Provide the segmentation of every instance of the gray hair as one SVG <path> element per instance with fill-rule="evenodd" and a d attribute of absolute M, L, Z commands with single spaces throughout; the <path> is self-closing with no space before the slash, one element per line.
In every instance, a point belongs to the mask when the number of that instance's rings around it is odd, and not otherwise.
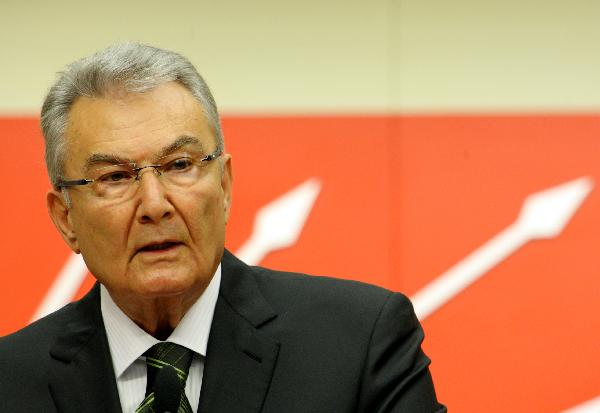
<path fill-rule="evenodd" d="M 45 154 L 46 164 L 51 182 L 56 188 L 62 175 L 67 152 L 65 134 L 70 108 L 79 96 L 92 97 L 102 97 L 116 87 L 131 93 L 143 93 L 169 81 L 177 81 L 190 91 L 201 105 L 208 122 L 215 136 L 217 147 L 224 150 L 224 143 L 219 116 L 215 101 L 206 83 L 188 59 L 175 52 L 157 48 L 143 44 L 127 42 L 115 45 L 72 63 L 60 74 L 59 78 L 49 91 L 42 106 L 41 115 L 41 126 L 45 141 Z"/>

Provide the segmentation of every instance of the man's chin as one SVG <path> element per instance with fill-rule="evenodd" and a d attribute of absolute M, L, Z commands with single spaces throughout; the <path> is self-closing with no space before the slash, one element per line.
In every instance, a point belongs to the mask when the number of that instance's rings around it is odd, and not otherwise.
<path fill-rule="evenodd" d="M 163 273 L 153 274 L 150 276 L 145 276 L 142 280 L 137 280 L 136 285 L 132 286 L 132 292 L 134 296 L 137 296 L 151 298 L 157 298 L 162 296 L 167 297 L 188 294 L 195 289 L 194 287 L 195 281 L 190 277 L 177 274 Z"/>

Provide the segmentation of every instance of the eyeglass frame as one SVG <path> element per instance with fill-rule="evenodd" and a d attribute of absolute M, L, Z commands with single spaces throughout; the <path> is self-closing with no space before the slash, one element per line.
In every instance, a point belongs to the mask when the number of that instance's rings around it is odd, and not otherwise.
<path fill-rule="evenodd" d="M 74 180 L 63 180 L 61 176 L 60 180 L 56 186 L 57 189 L 67 188 L 71 187 L 87 185 L 97 181 L 97 180 L 83 178 Z M 162 173 L 159 169 L 164 164 L 151 164 L 133 168 L 130 170 L 135 173 L 135 181 L 139 181 L 140 177 L 140 171 L 147 168 L 154 168 L 159 177 Z M 218 147 L 215 151 L 207 155 L 199 160 L 199 162 L 209 162 L 220 157 L 223 153 L 222 148 Z M 131 165 L 136 163 L 129 163 L 127 164 L 121 164 L 124 165 Z"/>

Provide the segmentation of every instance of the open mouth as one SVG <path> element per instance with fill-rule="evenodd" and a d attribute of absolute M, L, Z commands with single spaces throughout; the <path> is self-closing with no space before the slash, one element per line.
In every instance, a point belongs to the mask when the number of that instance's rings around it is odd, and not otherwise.
<path fill-rule="evenodd" d="M 181 244 L 178 242 L 164 242 L 162 243 L 152 244 L 145 246 L 138 250 L 138 252 L 152 252 L 163 251 L 171 249 Z"/>

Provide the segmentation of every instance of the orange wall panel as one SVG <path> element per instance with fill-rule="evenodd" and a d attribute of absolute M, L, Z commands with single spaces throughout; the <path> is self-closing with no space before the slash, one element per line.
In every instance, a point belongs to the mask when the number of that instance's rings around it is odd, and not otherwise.
<path fill-rule="evenodd" d="M 600 116 L 464 116 L 365 116 L 225 117 L 224 126 L 228 151 L 233 154 L 234 189 L 232 216 L 228 226 L 227 247 L 234 252 L 251 236 L 256 211 L 307 180 L 316 178 L 322 186 L 295 246 L 269 253 L 261 263 L 269 267 L 361 280 L 404 292 L 411 296 L 516 221 L 524 200 L 531 194 L 585 176 L 600 184 Z M 600 354 L 597 344 L 600 340 L 600 262 L 597 251 L 600 240 L 600 194 L 595 186 L 559 236 L 524 244 L 423 321 L 426 332 L 425 350 L 433 359 L 432 369 L 440 399 L 456 412 L 559 412 L 600 394 Z M 43 147 L 36 119 L 0 118 L 0 133 L 5 143 L 0 160 L 0 172 L 4 185 L 1 222 L 3 228 L 0 301 L 0 335 L 25 326 L 70 254 L 46 216 L 44 194 L 48 187 L 43 161 Z M 89 275 L 77 295 L 84 294 L 94 280 Z"/>

